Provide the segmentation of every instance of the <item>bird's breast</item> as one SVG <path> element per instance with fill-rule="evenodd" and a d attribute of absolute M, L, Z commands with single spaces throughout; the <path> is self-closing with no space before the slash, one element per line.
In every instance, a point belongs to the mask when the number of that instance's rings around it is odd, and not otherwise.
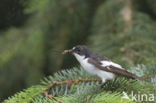
<path fill-rule="evenodd" d="M 88 63 L 88 58 L 85 58 L 85 56 L 81 56 L 77 54 L 74 54 L 74 55 L 84 69 L 89 73 L 93 75 L 97 75 L 98 69 L 94 66 L 92 64 Z"/>
<path fill-rule="evenodd" d="M 92 64 L 88 63 L 88 59 L 84 59 L 84 60 L 80 62 L 81 66 L 89 73 L 93 75 L 97 75 L 98 69 L 94 66 Z"/>

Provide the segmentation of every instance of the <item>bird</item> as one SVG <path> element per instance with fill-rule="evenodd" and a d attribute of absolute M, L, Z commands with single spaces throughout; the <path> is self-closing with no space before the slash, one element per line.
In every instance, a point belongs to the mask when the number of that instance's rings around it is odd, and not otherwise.
<path fill-rule="evenodd" d="M 98 76 L 101 79 L 102 83 L 101 81 L 101 86 L 103 86 L 107 80 L 113 80 L 115 79 L 117 75 L 122 76 L 133 79 L 144 80 L 143 78 L 139 77 L 136 75 L 130 72 L 125 69 L 120 65 L 112 61 L 106 57 L 96 53 L 92 51 L 85 45 L 76 45 L 78 46 L 74 46 L 72 49 L 66 50 L 63 51 L 63 54 L 70 53 L 68 54 L 73 54 L 75 56 L 77 60 L 84 69 L 84 70 L 88 72 L 89 74 Z"/>

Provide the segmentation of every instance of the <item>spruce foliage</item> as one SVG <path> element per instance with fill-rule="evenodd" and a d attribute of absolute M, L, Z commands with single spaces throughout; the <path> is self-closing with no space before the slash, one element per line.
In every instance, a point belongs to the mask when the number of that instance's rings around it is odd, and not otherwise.
<path fill-rule="evenodd" d="M 27 103 L 32 103 L 30 102 L 36 103 L 40 102 L 41 103 L 49 102 L 64 103 L 74 103 L 72 102 L 82 103 L 86 102 L 91 103 L 112 103 L 115 101 L 118 103 L 131 103 L 135 102 L 135 101 L 124 99 L 122 99 L 123 94 L 122 93 L 123 91 L 129 94 L 130 95 L 132 91 L 138 93 L 138 91 L 143 94 L 145 94 L 143 93 L 156 95 L 156 89 L 155 84 L 156 78 L 152 76 L 148 77 L 151 82 L 151 83 L 140 81 L 128 79 L 121 77 L 116 78 L 114 81 L 109 81 L 105 84 L 103 88 L 101 88 L 98 86 L 100 82 L 98 78 L 90 76 L 90 75 L 81 68 L 71 68 L 73 69 L 66 70 L 56 73 L 52 76 L 47 77 L 42 80 L 40 85 L 37 85 L 29 88 L 21 92 L 16 94 L 7 100 L 6 100 L 2 103 L 22 103 L 20 102 Z M 151 70 L 156 73 L 155 69 L 148 67 L 144 66 L 144 71 L 146 71 L 146 73 Z M 139 67 L 135 67 L 132 69 L 137 68 L 141 69 L 142 66 L 137 66 Z M 134 70 L 133 73 L 137 73 Z M 70 81 L 73 80 L 72 82 Z"/>

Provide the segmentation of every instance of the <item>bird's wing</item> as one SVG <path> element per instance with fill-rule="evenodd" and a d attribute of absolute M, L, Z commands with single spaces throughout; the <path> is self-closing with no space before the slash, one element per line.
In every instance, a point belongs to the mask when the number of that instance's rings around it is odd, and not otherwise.
<path fill-rule="evenodd" d="M 99 63 L 92 59 L 88 59 L 89 64 L 90 63 L 99 69 L 105 71 L 113 73 L 117 75 L 122 76 L 129 78 L 135 79 L 144 80 L 143 78 L 139 77 L 134 74 L 131 73 L 124 69 L 118 67 L 112 66 L 114 65 L 105 66 L 101 66 Z"/>

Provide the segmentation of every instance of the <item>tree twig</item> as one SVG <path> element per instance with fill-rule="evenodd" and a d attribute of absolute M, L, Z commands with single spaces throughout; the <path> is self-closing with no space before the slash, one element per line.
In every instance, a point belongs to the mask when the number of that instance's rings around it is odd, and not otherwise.
<path fill-rule="evenodd" d="M 56 99 L 55 97 L 54 99 L 54 96 L 50 94 L 48 94 L 48 90 L 53 87 L 57 85 L 60 85 L 67 84 L 69 89 L 73 83 L 78 84 L 80 82 L 88 82 L 95 81 L 95 82 L 99 81 L 99 82 L 102 80 L 93 78 L 84 79 L 80 78 L 78 79 L 72 80 L 58 81 L 53 81 L 53 83 L 49 84 L 46 88 L 44 92 L 44 95 L 51 99 L 53 99 L 58 103 L 63 103 L 61 101 Z"/>

